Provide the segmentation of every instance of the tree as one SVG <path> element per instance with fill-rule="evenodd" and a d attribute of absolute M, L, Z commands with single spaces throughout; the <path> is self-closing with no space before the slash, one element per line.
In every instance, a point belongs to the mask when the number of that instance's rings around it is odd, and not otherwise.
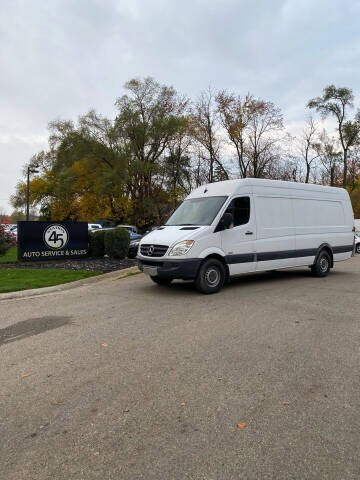
<path fill-rule="evenodd" d="M 203 91 L 195 102 L 191 118 L 191 126 L 192 134 L 201 147 L 198 153 L 202 160 L 207 162 L 209 166 L 208 171 L 207 180 L 210 184 L 215 181 L 215 168 L 219 169 L 224 179 L 229 179 L 229 173 L 220 159 L 221 140 L 219 130 L 220 125 L 218 120 L 215 100 L 216 96 L 213 89 L 209 88 Z"/>
<path fill-rule="evenodd" d="M 355 219 L 356 219 L 360 218 L 360 183 L 358 180 L 357 184 L 350 194 L 350 196 L 352 203 L 354 214 Z"/>
<path fill-rule="evenodd" d="M 184 195 L 190 193 L 192 185 L 191 172 L 191 152 L 190 152 L 192 140 L 189 134 L 188 126 L 188 122 L 186 122 L 175 137 L 169 142 L 162 164 L 163 165 L 162 172 L 161 186 L 164 187 L 169 194 L 169 199 L 173 208 L 177 207 Z"/>
<path fill-rule="evenodd" d="M 4 209 L 1 206 L 0 208 L 0 224 L 8 223 L 9 221 L 9 217 L 6 213 Z"/>
<path fill-rule="evenodd" d="M 90 221 L 97 217 L 122 222 L 136 222 L 141 227 L 145 228 L 160 221 L 175 190 L 182 196 L 181 182 L 185 179 L 186 159 L 184 143 L 188 126 L 187 113 L 187 99 L 178 95 L 172 87 L 161 85 L 150 78 L 142 80 L 136 79 L 129 81 L 125 86 L 127 93 L 116 101 L 118 113 L 114 120 L 104 117 L 93 110 L 82 116 L 76 121 L 55 121 L 50 123 L 49 150 L 32 157 L 31 163 L 38 165 L 39 175 L 33 177 L 30 184 L 32 205 L 40 207 L 41 218 Z M 25 182 L 20 182 L 12 200 L 15 208 L 21 208 L 25 199 Z M 166 170 L 166 175 L 174 174 L 175 178 L 165 180 L 164 164 L 166 156 L 175 168 Z"/>
<path fill-rule="evenodd" d="M 273 169 L 280 160 L 282 153 L 280 149 L 280 141 L 284 139 L 282 134 L 284 129 L 283 122 L 283 117 L 280 109 L 271 102 L 259 100 L 256 100 L 256 106 L 250 118 L 247 137 L 246 154 L 249 160 L 249 172 L 252 177 L 257 178 L 271 178 Z"/>
<path fill-rule="evenodd" d="M 177 94 L 173 87 L 163 86 L 150 77 L 143 80 L 134 79 L 126 83 L 125 87 L 128 93 L 119 98 L 116 103 L 118 114 L 115 120 L 115 126 L 117 134 L 125 148 L 127 159 L 128 181 L 128 190 L 133 206 L 133 213 L 138 219 L 138 225 L 146 227 L 159 221 L 159 206 L 167 201 L 166 194 L 159 184 L 159 178 L 161 184 L 161 166 L 163 157 L 172 142 L 187 123 L 187 111 L 188 99 Z"/>
<path fill-rule="evenodd" d="M 216 97 L 217 107 L 220 117 L 221 123 L 227 134 L 228 138 L 235 148 L 240 176 L 244 178 L 248 177 L 250 160 L 246 155 L 246 134 L 249 127 L 250 121 L 257 109 L 262 108 L 262 102 L 257 102 L 249 93 L 243 101 L 241 97 L 223 90 L 218 93 Z"/>
<path fill-rule="evenodd" d="M 338 141 L 334 138 L 328 136 L 324 129 L 319 136 L 320 152 L 320 160 L 322 168 L 322 179 L 323 183 L 333 186 L 340 184 L 340 165 L 342 157 L 341 151 L 339 149 Z"/>
<path fill-rule="evenodd" d="M 15 210 L 11 213 L 10 218 L 10 223 L 15 223 L 18 221 L 24 221 L 26 220 L 26 216 L 24 212 L 16 210 Z M 34 220 L 35 218 L 33 214 L 35 212 L 31 212 L 30 210 L 30 220 Z"/>
<path fill-rule="evenodd" d="M 42 220 L 74 220 L 91 221 L 103 219 L 119 223 L 132 223 L 144 230 L 164 222 L 169 214 L 191 190 L 205 183 L 226 180 L 233 177 L 252 177 L 294 181 L 301 181 L 304 172 L 305 182 L 319 181 L 325 184 L 336 185 L 345 180 L 353 202 L 359 198 L 360 150 L 360 112 L 351 121 L 347 117 L 348 108 L 352 107 L 353 98 L 351 90 L 328 87 L 322 97 L 310 101 L 308 105 L 324 115 L 334 115 L 339 125 L 338 141 L 328 137 L 325 133 L 318 135 L 314 121 L 309 121 L 297 146 L 301 155 L 294 156 L 294 139 L 285 133 L 281 110 L 271 102 L 260 99 L 249 94 L 244 97 L 225 91 L 216 92 L 210 88 L 202 92 L 193 104 L 171 86 L 163 85 L 149 77 L 144 79 L 134 78 L 125 84 L 125 94 L 116 100 L 116 118 L 108 118 L 92 110 L 74 120 L 57 120 L 49 123 L 48 148 L 32 156 L 28 164 L 40 172 L 30 180 L 32 213 L 39 213 Z M 26 182 L 21 180 L 11 200 L 19 219 L 26 203 Z M 342 171 L 341 164 L 346 165 L 346 173 Z"/>
<path fill-rule="evenodd" d="M 30 163 L 38 166 L 39 175 L 33 177 L 30 183 L 31 197 L 31 207 L 39 206 L 42 218 L 56 220 L 91 220 L 95 217 L 101 218 L 105 216 L 111 218 L 115 218 L 123 213 L 123 209 L 120 198 L 123 193 L 126 174 L 124 167 L 124 155 L 117 147 L 112 144 L 112 134 L 110 121 L 99 116 L 93 110 L 87 114 L 80 117 L 78 123 L 63 121 L 51 122 L 49 126 L 50 130 L 49 142 L 50 148 L 48 152 L 41 152 L 32 158 Z M 19 182 L 16 193 L 12 198 L 12 203 L 15 208 L 23 208 L 26 196 L 26 187 L 25 182 Z"/>
<path fill-rule="evenodd" d="M 354 120 L 347 120 L 347 112 L 349 108 L 353 108 L 353 102 L 354 98 L 352 90 L 347 88 L 338 88 L 333 85 L 330 85 L 324 88 L 322 96 L 310 100 L 307 105 L 309 109 L 314 109 L 321 114 L 323 118 L 331 115 L 337 120 L 337 129 L 340 143 L 342 148 L 343 156 L 343 186 L 345 189 L 347 185 L 348 165 L 348 156 L 350 148 L 354 146 L 359 141 L 360 125 L 360 112 L 356 113 Z"/>
<path fill-rule="evenodd" d="M 358 144 L 353 147 L 354 148 L 350 151 L 349 158 L 348 179 L 348 183 L 347 188 L 350 194 L 356 189 L 360 187 L 360 145 Z"/>
<path fill-rule="evenodd" d="M 150 198 L 152 194 L 153 176 L 156 172 L 159 161 L 171 141 L 186 122 L 185 116 L 188 100 L 184 97 L 179 96 L 173 88 L 158 83 L 150 77 L 143 80 L 134 79 L 126 83 L 125 87 L 129 93 L 119 98 L 115 103 L 119 112 L 115 121 L 115 128 L 126 149 L 129 162 L 129 173 L 136 178 L 136 182 L 129 186 L 132 196 L 137 199 Z"/>
<path fill-rule="evenodd" d="M 311 171 L 315 161 L 320 157 L 321 153 L 321 149 L 320 144 L 317 137 L 317 132 L 316 125 L 311 117 L 310 117 L 307 122 L 301 136 L 298 141 L 298 149 L 301 158 L 305 164 L 306 171 L 305 178 L 305 183 L 309 183 Z"/>

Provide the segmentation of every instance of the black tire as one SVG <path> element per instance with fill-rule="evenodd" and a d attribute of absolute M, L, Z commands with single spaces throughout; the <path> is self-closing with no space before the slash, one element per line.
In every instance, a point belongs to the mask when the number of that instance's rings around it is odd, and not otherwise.
<path fill-rule="evenodd" d="M 223 286 L 225 282 L 226 278 L 226 271 L 224 265 L 220 261 L 216 259 L 211 258 L 204 261 L 200 268 L 197 276 L 195 282 L 196 287 L 198 291 L 202 293 L 207 294 L 217 293 Z"/>
<path fill-rule="evenodd" d="M 311 268 L 311 271 L 314 276 L 319 277 L 324 277 L 328 275 L 330 271 L 331 265 L 331 259 L 329 253 L 324 250 L 320 252 L 314 264 Z"/>
<path fill-rule="evenodd" d="M 360 243 L 357 244 L 355 250 L 356 248 L 356 253 L 359 254 L 360 254 Z"/>
<path fill-rule="evenodd" d="M 160 277 L 158 276 L 150 276 L 151 280 L 155 283 L 159 285 L 170 285 L 170 284 L 172 281 L 172 279 Z"/>

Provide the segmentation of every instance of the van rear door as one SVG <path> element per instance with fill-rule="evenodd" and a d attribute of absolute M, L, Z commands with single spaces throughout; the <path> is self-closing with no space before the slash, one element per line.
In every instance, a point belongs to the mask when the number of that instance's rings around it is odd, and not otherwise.
<path fill-rule="evenodd" d="M 233 224 L 232 228 L 221 231 L 221 241 L 222 249 L 225 253 L 231 275 L 255 271 L 255 256 L 254 243 L 256 236 L 256 227 L 255 214 L 252 195 L 244 195 L 233 198 L 225 211 L 233 215 Z"/>

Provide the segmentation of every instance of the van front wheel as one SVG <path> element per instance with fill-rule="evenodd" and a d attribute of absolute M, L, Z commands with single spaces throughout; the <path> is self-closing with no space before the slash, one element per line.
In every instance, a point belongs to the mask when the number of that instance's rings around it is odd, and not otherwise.
<path fill-rule="evenodd" d="M 330 270 L 331 266 L 331 260 L 329 255 L 326 251 L 322 251 L 318 256 L 315 263 L 314 264 L 311 268 L 312 274 L 315 276 L 319 277 L 323 277 L 327 276 Z"/>
<path fill-rule="evenodd" d="M 226 274 L 224 266 L 218 259 L 210 258 L 204 262 L 201 266 L 196 279 L 195 284 L 198 291 L 205 294 L 217 293 L 223 286 L 225 282 Z"/>

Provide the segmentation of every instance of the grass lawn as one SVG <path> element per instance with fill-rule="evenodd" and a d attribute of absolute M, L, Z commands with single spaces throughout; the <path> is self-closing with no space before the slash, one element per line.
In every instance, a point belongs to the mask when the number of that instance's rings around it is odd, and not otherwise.
<path fill-rule="evenodd" d="M 0 293 L 51 286 L 66 283 L 81 279 L 90 277 L 99 274 L 100 272 L 77 270 L 71 270 L 47 268 L 37 269 L 25 268 L 27 269 L 8 268 L 0 269 Z"/>
<path fill-rule="evenodd" d="M 18 262 L 17 255 L 17 247 L 11 247 L 6 253 L 4 256 L 0 256 L 0 263 L 16 263 Z"/>

